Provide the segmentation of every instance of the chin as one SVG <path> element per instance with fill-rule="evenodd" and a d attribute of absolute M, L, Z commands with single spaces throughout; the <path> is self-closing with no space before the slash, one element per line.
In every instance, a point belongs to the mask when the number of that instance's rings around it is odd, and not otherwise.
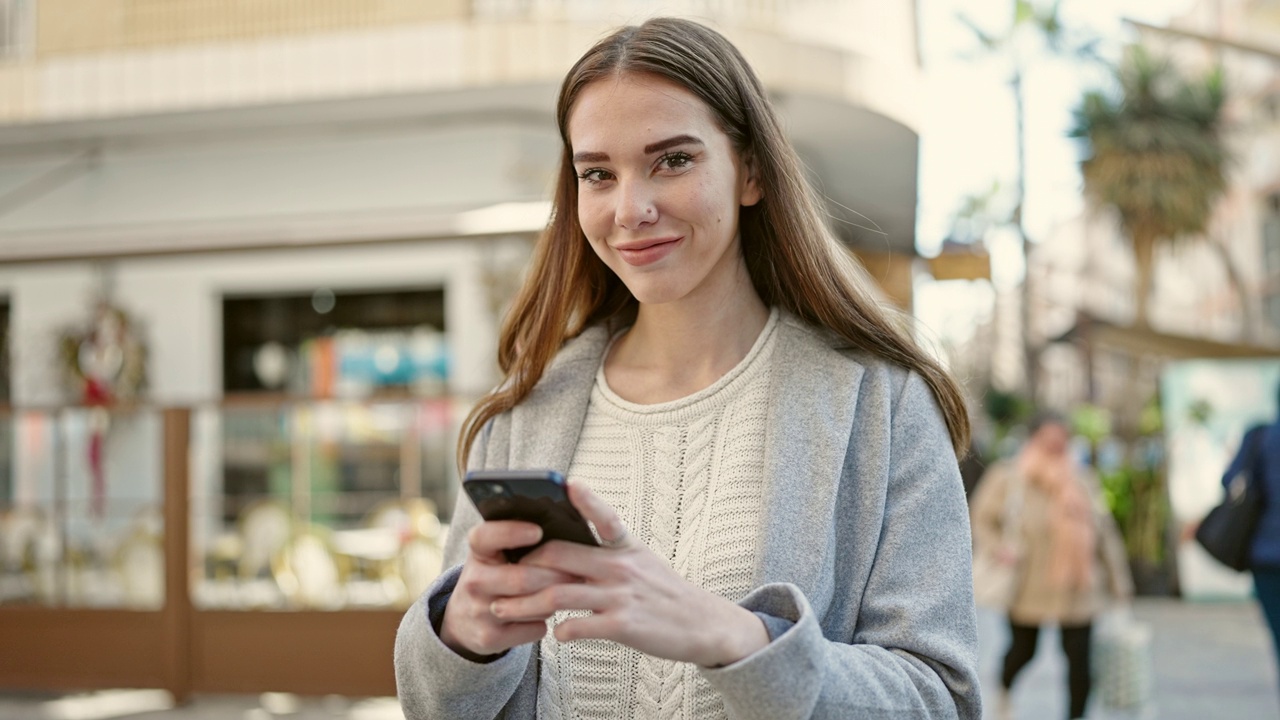
<path fill-rule="evenodd" d="M 678 287 L 671 283 L 636 281 L 629 282 L 623 281 L 632 295 L 642 305 L 660 305 L 678 300 L 688 295 L 688 288 Z"/>

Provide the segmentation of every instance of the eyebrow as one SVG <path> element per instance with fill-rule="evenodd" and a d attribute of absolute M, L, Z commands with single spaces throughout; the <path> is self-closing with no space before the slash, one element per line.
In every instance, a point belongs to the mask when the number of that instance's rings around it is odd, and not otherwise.
<path fill-rule="evenodd" d="M 704 143 L 697 137 L 686 134 L 682 134 L 644 146 L 644 154 L 648 155 L 682 145 L 703 145 Z M 603 162 L 609 160 L 609 154 L 601 152 L 583 152 L 574 153 L 573 162 L 577 163 L 584 162 Z"/>
<path fill-rule="evenodd" d="M 703 144 L 701 140 L 694 136 L 686 134 L 682 134 L 645 146 L 644 150 L 644 154 L 648 155 L 682 145 L 694 144 L 699 145 Z"/>

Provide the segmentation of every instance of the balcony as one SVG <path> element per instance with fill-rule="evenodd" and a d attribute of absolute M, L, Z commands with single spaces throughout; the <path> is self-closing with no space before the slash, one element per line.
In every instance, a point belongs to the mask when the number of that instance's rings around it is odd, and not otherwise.
<path fill-rule="evenodd" d="M 743 50 L 770 91 L 796 146 L 828 195 L 842 235 L 851 243 L 906 254 L 914 253 L 918 87 L 914 3 L 865 0 L 478 0 L 423 3 L 416 0 L 270 0 L 249 4 L 204 0 L 98 0 L 89 7 L 78 0 L 6 0 L 15 13 L 13 53 L 0 63 L 0 150 L 11 159 L 0 164 L 0 188 L 39 187 L 0 217 L 0 247 L 11 248 L 10 259 L 43 259 L 164 252 L 156 243 L 203 249 L 414 237 L 458 237 L 458 213 L 507 203 L 543 200 L 549 176 L 542 160 L 557 138 L 550 121 L 558 82 L 575 58 L 612 27 L 660 12 L 701 18 L 720 28 Z M 401 154 L 382 167 L 363 155 L 359 189 L 342 193 L 342 217 L 303 202 L 330 194 L 332 182 L 265 209 L 257 178 L 272 178 L 271 193 L 314 185 L 318 177 L 353 179 L 349 156 L 387 137 L 422 148 L 450 133 L 499 125 L 495 133 L 533 137 L 492 167 L 503 169 L 500 187 L 514 178 L 536 191 L 461 200 L 444 207 L 413 199 L 390 216 L 380 204 L 416 185 L 396 181 L 409 159 L 424 177 L 458 177 L 441 157 Z M 327 168 L 312 154 L 307 170 L 266 156 L 310 136 L 323 137 Z M 201 217 L 176 224 L 171 211 L 214 198 L 218 206 L 193 208 Z M 158 171 L 168 167 L 216 192 L 191 190 Z M 145 188 L 182 195 L 178 202 L 160 203 Z M 535 234 L 545 219 L 534 219 L 510 230 Z"/>
<path fill-rule="evenodd" d="M 857 64 L 871 62 L 910 78 L 917 66 L 913 3 L 828 0 L 676 0 L 660 3 L 637 0 L 442 0 L 438 2 L 334 0 L 275 0 L 249 4 L 202 0 L 105 0 L 87 5 L 77 0 L 5 0 L 0 6 L 6 53 L 0 55 L 0 122 L 21 122 L 115 115 L 493 84 L 532 80 L 554 82 L 581 52 L 608 28 L 659 13 L 687 16 L 710 22 L 734 37 L 769 79 L 787 86 L 844 96 L 851 81 L 866 85 L 874 75 L 855 71 Z"/>

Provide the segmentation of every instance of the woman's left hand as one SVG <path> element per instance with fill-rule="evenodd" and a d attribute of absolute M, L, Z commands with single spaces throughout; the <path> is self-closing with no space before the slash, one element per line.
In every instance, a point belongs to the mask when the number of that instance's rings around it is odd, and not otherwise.
<path fill-rule="evenodd" d="M 581 583 L 557 584 L 530 595 L 495 600 L 490 611 L 506 622 L 545 618 L 560 610 L 589 610 L 593 614 L 557 623 L 553 635 L 561 642 L 592 638 L 612 640 L 653 656 L 710 667 L 724 666 L 739 661 L 770 643 L 764 623 L 751 612 L 726 599 L 691 584 L 641 543 L 630 536 L 614 510 L 585 486 L 570 483 L 569 500 L 593 524 L 608 547 L 596 547 L 561 541 L 551 541 L 525 556 L 520 563 L 561 571 L 584 579 Z"/>

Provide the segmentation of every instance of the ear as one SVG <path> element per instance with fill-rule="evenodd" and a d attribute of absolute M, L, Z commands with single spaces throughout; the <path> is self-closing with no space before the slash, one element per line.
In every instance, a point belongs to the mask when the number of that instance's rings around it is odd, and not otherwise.
<path fill-rule="evenodd" d="M 741 169 L 743 173 L 739 193 L 740 205 L 744 207 L 756 205 L 762 199 L 763 195 L 759 180 L 756 163 L 750 154 L 744 154 L 741 163 Z"/>

